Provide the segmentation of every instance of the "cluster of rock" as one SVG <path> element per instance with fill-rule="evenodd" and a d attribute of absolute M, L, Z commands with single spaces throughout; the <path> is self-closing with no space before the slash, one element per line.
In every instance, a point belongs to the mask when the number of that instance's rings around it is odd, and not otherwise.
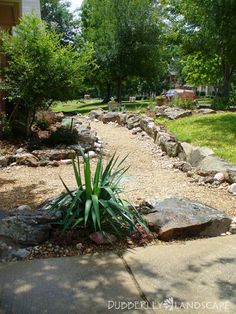
<path fill-rule="evenodd" d="M 180 238 L 201 237 L 209 237 L 236 233 L 236 217 L 232 218 L 227 213 L 187 199 L 171 197 L 173 198 L 158 199 L 152 202 L 143 202 L 136 208 L 142 213 L 147 224 L 150 230 L 154 232 L 159 239 L 166 241 Z M 42 204 L 34 212 L 28 205 L 23 205 L 14 210 L 10 213 L 2 210 L 0 212 L 0 262 L 24 259 L 30 255 L 37 256 L 40 251 L 40 247 L 50 242 L 52 228 L 52 224 L 61 219 L 61 212 L 52 213 L 48 210 L 48 206 L 56 199 L 51 199 Z M 115 236 L 101 232 L 95 232 L 88 237 L 98 245 L 114 243 L 117 240 Z M 67 252 L 49 243 L 46 248 L 50 252 L 67 254 Z M 82 243 L 76 245 L 77 250 L 82 250 Z"/>
<path fill-rule="evenodd" d="M 170 107 L 162 106 L 156 108 L 156 116 L 158 117 L 162 117 L 167 118 L 171 120 L 173 120 L 181 118 L 192 115 L 192 111 L 191 110 L 187 110 L 177 107 Z"/>
<path fill-rule="evenodd" d="M 155 143 L 170 157 L 178 157 L 179 161 L 173 166 L 176 168 L 190 175 L 195 169 L 196 173 L 204 178 L 204 183 L 219 184 L 226 182 L 233 184 L 229 189 L 230 192 L 236 194 L 236 166 L 225 161 L 216 156 L 212 150 L 206 147 L 197 147 L 185 142 L 181 142 L 174 136 L 168 132 L 164 126 L 156 125 L 153 118 L 148 117 L 133 113 L 107 112 L 101 109 L 90 111 L 90 118 L 99 120 L 106 124 L 112 122 L 127 127 L 134 134 L 145 132 L 148 136 L 152 137 Z M 182 110 L 178 108 L 178 113 Z"/>
<path fill-rule="evenodd" d="M 157 117 L 163 117 L 172 120 L 174 120 L 192 115 L 192 113 L 199 114 L 211 114 L 216 113 L 216 111 L 212 109 L 208 108 L 201 108 L 194 111 L 185 109 L 179 107 L 167 106 L 157 106 L 155 112 Z"/>
<path fill-rule="evenodd" d="M 88 154 L 91 158 L 96 156 L 96 153 L 100 152 L 102 148 L 102 143 L 101 139 L 97 136 L 96 132 L 92 131 L 89 125 L 82 124 L 81 122 L 76 122 L 75 127 L 78 132 L 78 144 L 73 145 L 66 147 L 62 149 L 51 149 L 35 150 L 29 153 L 22 148 L 16 150 L 15 154 L 10 155 L 0 156 L 0 168 L 11 166 L 20 165 L 31 166 L 29 167 L 50 166 L 56 167 L 62 164 L 67 164 L 71 163 L 71 159 L 75 158 L 76 154 L 80 154 L 81 148 Z"/>

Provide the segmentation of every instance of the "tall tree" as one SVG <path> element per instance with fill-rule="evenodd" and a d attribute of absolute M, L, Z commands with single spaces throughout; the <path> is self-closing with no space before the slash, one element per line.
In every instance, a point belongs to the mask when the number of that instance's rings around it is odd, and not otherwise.
<path fill-rule="evenodd" d="M 71 12 L 70 7 L 71 5 L 69 1 L 63 0 L 41 0 L 41 11 L 42 19 L 48 23 L 50 30 L 55 32 L 60 35 L 62 44 L 66 44 L 74 42 L 79 34 L 79 20 L 77 16 L 76 12 Z"/>
<path fill-rule="evenodd" d="M 10 117 L 10 121 L 13 127 L 21 128 L 16 131 L 22 131 L 22 135 L 29 136 L 36 112 L 40 109 L 49 107 L 54 100 L 62 100 L 75 99 L 84 87 L 86 74 L 92 62 L 92 57 L 93 51 L 90 46 L 86 46 L 79 51 L 75 51 L 72 45 L 60 46 L 59 36 L 48 30 L 46 23 L 39 19 L 33 16 L 25 16 L 15 28 L 15 37 L 6 32 L 1 34 L 1 51 L 6 55 L 8 62 L 2 73 L 3 79 L 1 87 L 5 92 L 9 102 L 14 105 L 14 109 Z"/>
<path fill-rule="evenodd" d="M 202 1 L 194 0 L 168 0 L 163 2 L 168 4 L 169 13 L 170 12 L 175 15 L 177 21 L 180 28 L 181 38 L 185 54 L 189 54 L 200 53 L 206 59 L 213 60 L 216 55 L 221 61 L 222 93 L 225 97 L 229 96 L 231 82 L 236 70 L 236 12 L 236 1 L 232 0 L 206 0 Z"/>
<path fill-rule="evenodd" d="M 99 67 L 99 77 L 106 81 L 109 90 L 110 82 L 116 82 L 117 90 L 117 98 L 121 102 L 122 90 L 122 85 L 125 80 L 130 77 L 141 77 L 146 79 L 158 74 L 160 59 L 160 40 L 161 30 L 159 16 L 155 1 L 151 0 L 85 0 L 83 4 L 81 17 L 82 21 L 82 34 L 85 40 L 94 43 L 95 57 Z"/>

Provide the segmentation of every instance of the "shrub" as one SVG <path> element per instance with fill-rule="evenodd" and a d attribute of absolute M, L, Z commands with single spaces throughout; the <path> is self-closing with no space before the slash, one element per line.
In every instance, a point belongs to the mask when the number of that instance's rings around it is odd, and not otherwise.
<path fill-rule="evenodd" d="M 172 105 L 178 107 L 185 109 L 187 109 L 192 110 L 196 108 L 196 102 L 195 102 L 191 99 L 183 99 L 179 97 L 175 97 L 171 102 Z"/>
<path fill-rule="evenodd" d="M 50 134 L 49 138 L 45 140 L 47 145 L 52 146 L 56 146 L 62 144 L 66 145 L 70 145 L 78 143 L 78 134 L 77 130 L 73 128 L 73 129 L 66 127 L 63 126 L 59 128 L 56 131 Z"/>
<path fill-rule="evenodd" d="M 91 71 L 93 56 L 93 48 L 88 44 L 78 51 L 70 44 L 61 47 L 59 35 L 49 31 L 47 24 L 34 16 L 24 16 L 14 30 L 15 36 L 11 36 L 8 32 L 1 32 L 1 51 L 6 55 L 8 62 L 1 74 L 3 78 L 3 84 L 0 84 L 0 88 L 4 90 L 7 98 L 14 106 L 11 122 L 14 125 L 17 121 L 19 122 L 15 134 L 19 135 L 19 129 L 23 135 L 29 137 L 31 132 L 31 127 L 38 110 L 48 108 L 53 102 L 53 100 L 66 100 L 76 96 L 84 87 L 86 72 Z"/>
<path fill-rule="evenodd" d="M 144 225 L 142 218 L 135 208 L 131 208 L 128 203 L 120 198 L 120 194 L 121 190 L 119 185 L 124 175 L 128 169 L 122 166 L 125 159 L 118 163 L 118 158 L 112 157 L 107 164 L 104 170 L 102 156 L 98 160 L 93 179 L 92 177 L 89 158 L 82 153 L 84 162 L 83 168 L 84 176 L 84 183 L 81 175 L 80 162 L 78 157 L 78 164 L 73 160 L 74 175 L 77 183 L 77 188 L 73 191 L 68 188 L 62 179 L 61 180 L 66 190 L 51 206 L 50 211 L 56 212 L 60 211 L 63 217 L 59 223 L 65 230 L 78 226 L 82 226 L 92 231 L 100 230 L 103 231 L 110 231 L 111 228 L 116 234 L 120 236 L 128 231 L 134 231 L 137 223 Z"/>
<path fill-rule="evenodd" d="M 218 97 L 220 96 L 214 98 L 214 99 L 211 107 L 216 110 L 225 110 L 229 108 L 230 106 L 230 102 L 228 98 L 224 97 Z"/>

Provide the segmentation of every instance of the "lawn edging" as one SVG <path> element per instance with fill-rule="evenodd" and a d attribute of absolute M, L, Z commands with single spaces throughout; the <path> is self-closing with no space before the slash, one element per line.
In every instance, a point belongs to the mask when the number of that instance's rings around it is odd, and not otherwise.
<path fill-rule="evenodd" d="M 99 108 L 90 112 L 90 118 L 99 120 L 105 123 L 114 122 L 126 127 L 134 133 L 144 132 L 153 139 L 155 144 L 159 145 L 163 152 L 164 152 L 170 157 L 178 157 L 179 162 L 175 167 L 187 173 L 186 169 L 194 168 L 204 176 L 209 176 L 219 178 L 220 181 L 226 181 L 231 184 L 236 183 L 236 165 L 230 163 L 222 159 L 215 155 L 214 151 L 207 147 L 194 146 L 188 143 L 179 141 L 176 136 L 175 136 L 168 131 L 164 125 L 156 125 L 153 118 L 130 112 L 109 112 L 105 111 L 101 108 Z"/>

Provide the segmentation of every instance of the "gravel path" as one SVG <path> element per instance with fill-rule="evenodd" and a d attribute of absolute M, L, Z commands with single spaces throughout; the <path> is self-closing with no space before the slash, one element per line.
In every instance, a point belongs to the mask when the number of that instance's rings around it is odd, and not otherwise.
<path fill-rule="evenodd" d="M 111 124 L 105 125 L 100 122 L 92 122 L 91 127 L 97 131 L 99 135 L 103 140 L 107 159 L 115 150 L 120 157 L 130 154 L 125 164 L 131 165 L 124 183 L 126 190 L 126 197 L 136 203 L 143 199 L 151 199 L 170 196 L 176 196 L 187 197 L 193 200 L 196 200 L 219 209 L 223 209 L 236 216 L 236 198 L 232 196 L 227 192 L 227 188 L 219 188 L 200 186 L 196 183 L 190 183 L 191 179 L 178 170 L 172 169 L 172 165 L 175 160 L 163 155 L 157 146 L 153 144 L 152 140 L 148 137 L 143 138 L 139 135 L 134 135 L 125 128 Z M 10 209 L 16 206 L 24 204 L 28 204 L 34 207 L 42 201 L 48 198 L 58 194 L 64 189 L 58 176 L 61 175 L 67 184 L 71 187 L 75 186 L 72 168 L 70 165 L 62 165 L 58 168 L 51 168 L 47 167 L 43 168 L 13 167 L 9 169 L 0 170 L 0 208 L 5 208 Z M 97 160 L 92 160 L 93 166 Z"/>

